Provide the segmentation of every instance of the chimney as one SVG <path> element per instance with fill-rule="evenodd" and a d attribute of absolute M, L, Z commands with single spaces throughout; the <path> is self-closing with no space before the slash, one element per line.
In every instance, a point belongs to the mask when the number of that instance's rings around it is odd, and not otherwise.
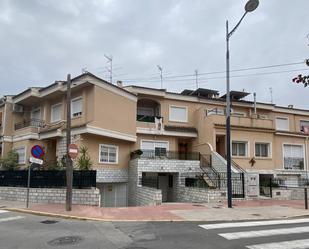
<path fill-rule="evenodd" d="M 288 108 L 293 109 L 294 106 L 290 104 L 289 106 L 288 104 Z"/>
<path fill-rule="evenodd" d="M 121 81 L 117 81 L 117 86 L 121 88 L 123 87 L 123 82 Z"/>

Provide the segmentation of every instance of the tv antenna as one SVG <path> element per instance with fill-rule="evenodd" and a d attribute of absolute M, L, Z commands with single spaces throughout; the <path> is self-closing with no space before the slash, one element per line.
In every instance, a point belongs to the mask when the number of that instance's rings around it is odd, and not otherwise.
<path fill-rule="evenodd" d="M 159 65 L 157 65 L 157 67 L 160 72 L 161 87 L 162 90 L 163 88 L 163 68 Z"/>
<path fill-rule="evenodd" d="M 107 67 L 107 71 L 109 72 L 110 76 L 110 82 L 112 85 L 113 81 L 113 56 L 108 56 L 104 54 L 104 56 L 107 60 L 107 62 L 109 65 L 109 67 Z"/>

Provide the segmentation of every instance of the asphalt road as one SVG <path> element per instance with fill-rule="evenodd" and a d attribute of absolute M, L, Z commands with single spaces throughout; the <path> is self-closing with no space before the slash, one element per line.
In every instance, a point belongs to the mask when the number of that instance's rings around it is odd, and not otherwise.
<path fill-rule="evenodd" d="M 43 249 L 47 248 L 66 249 L 76 248 L 85 249 L 158 249 L 209 249 L 227 248 L 274 249 L 278 248 L 283 249 L 298 249 L 309 248 L 309 219 L 286 221 L 273 221 L 275 222 L 264 221 L 260 223 L 226 223 L 222 224 L 214 223 L 186 222 L 102 222 L 88 221 L 68 220 L 10 212 L 5 212 L 0 209 L 0 249 Z M 276 224 L 278 223 L 291 223 L 289 224 Z"/>

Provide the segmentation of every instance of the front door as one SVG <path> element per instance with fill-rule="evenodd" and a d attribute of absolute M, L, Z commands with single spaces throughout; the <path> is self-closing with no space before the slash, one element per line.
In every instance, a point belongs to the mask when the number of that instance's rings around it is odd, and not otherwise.
<path fill-rule="evenodd" d="M 225 136 L 218 136 L 217 134 L 216 139 L 216 152 L 221 155 L 221 156 L 225 158 L 226 155 L 225 150 Z"/>

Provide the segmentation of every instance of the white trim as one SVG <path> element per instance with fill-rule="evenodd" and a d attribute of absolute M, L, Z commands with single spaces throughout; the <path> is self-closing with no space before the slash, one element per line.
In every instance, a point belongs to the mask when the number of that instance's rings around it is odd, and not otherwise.
<path fill-rule="evenodd" d="M 174 105 L 169 105 L 169 121 L 173 122 L 177 122 L 186 123 L 188 122 L 188 106 Z M 186 113 L 186 119 L 184 120 L 180 120 L 172 119 L 171 116 L 171 108 L 174 108 L 172 107 L 176 108 L 180 108 L 185 109 Z"/>
<path fill-rule="evenodd" d="M 275 119 L 275 130 L 280 131 L 290 131 L 290 122 L 289 117 L 283 116 L 276 116 Z M 277 119 L 283 119 L 287 120 L 288 128 L 286 129 L 278 129 L 277 126 Z"/>
<path fill-rule="evenodd" d="M 109 130 L 88 125 L 85 127 L 73 129 L 72 130 L 72 135 L 77 135 L 83 133 L 87 133 L 94 134 L 96 135 L 109 137 L 124 140 L 134 142 L 136 142 L 137 138 L 136 136 L 128 134 L 110 130 Z"/>
<path fill-rule="evenodd" d="M 195 138 L 197 137 L 197 133 L 193 132 L 186 132 L 168 131 L 163 131 L 155 129 L 149 128 L 137 127 L 136 133 L 141 134 L 157 135 L 168 136 L 186 137 L 190 137 Z"/>
<path fill-rule="evenodd" d="M 31 140 L 31 139 L 35 140 L 39 140 L 39 134 L 37 133 L 27 133 L 29 134 L 17 135 L 10 137 L 12 138 L 7 138 L 11 136 L 8 136 L 4 137 L 4 142 L 6 139 L 6 142 L 15 142 L 27 140 Z"/>
<path fill-rule="evenodd" d="M 305 172 L 306 170 L 305 165 L 306 167 L 306 159 L 305 144 L 293 143 L 282 143 L 282 170 L 283 170 L 288 172 L 289 171 L 294 171 Z M 289 145 L 302 146 L 303 150 L 304 167 L 304 169 L 302 170 L 285 169 L 284 160 L 284 145 Z"/>
<path fill-rule="evenodd" d="M 254 141 L 254 157 L 257 159 L 272 159 L 272 142 L 265 141 L 261 141 L 257 140 L 258 141 Z M 266 157 L 256 156 L 256 150 L 255 148 L 256 144 L 268 144 L 268 157 Z"/>
<path fill-rule="evenodd" d="M 167 144 L 167 148 L 166 148 L 168 152 L 169 150 L 169 141 L 161 140 L 153 140 L 141 139 L 140 142 L 140 149 L 143 149 L 141 148 L 142 142 L 146 142 L 161 143 L 166 143 Z"/>
<path fill-rule="evenodd" d="M 53 108 L 58 107 L 56 106 L 60 106 L 62 107 L 62 102 L 59 103 L 51 105 L 50 120 L 51 123 L 55 123 L 61 121 L 62 119 L 62 115 L 63 107 L 62 109 L 61 107 L 60 114 L 60 119 L 58 120 L 52 120 L 53 114 Z"/>
<path fill-rule="evenodd" d="M 22 162 L 20 163 L 18 160 L 18 165 L 24 165 L 28 162 L 26 162 L 27 156 L 27 147 L 24 145 L 17 147 L 13 147 L 13 150 L 17 151 L 15 150 L 23 149 L 24 151 L 24 157 Z M 17 159 L 20 160 L 20 159 L 21 158 Z"/>
<path fill-rule="evenodd" d="M 102 164 L 108 164 L 113 165 L 118 164 L 118 158 L 119 150 L 119 146 L 108 144 L 99 144 L 99 162 L 97 163 Z M 115 148 L 116 150 L 116 162 L 101 162 L 101 146 L 105 146 L 111 148 Z"/>
<path fill-rule="evenodd" d="M 248 140 L 232 140 L 231 143 L 231 154 L 233 158 L 246 158 L 250 157 L 250 145 Z M 233 155 L 233 151 L 232 147 L 233 143 L 245 143 L 246 147 L 245 145 L 245 149 L 246 151 L 245 156 Z"/>

